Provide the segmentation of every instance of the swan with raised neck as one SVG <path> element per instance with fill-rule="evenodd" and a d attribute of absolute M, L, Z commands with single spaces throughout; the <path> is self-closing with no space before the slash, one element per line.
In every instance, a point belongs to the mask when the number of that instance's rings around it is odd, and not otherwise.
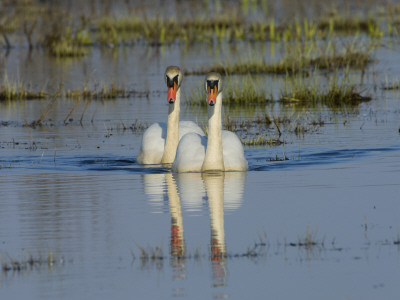
<path fill-rule="evenodd" d="M 181 138 L 186 134 L 192 132 L 204 137 L 204 132 L 198 125 L 191 121 L 179 121 L 180 107 L 180 89 L 183 78 L 181 70 L 176 66 L 171 66 L 166 69 L 164 76 L 164 79 L 168 89 L 168 94 L 167 99 L 169 108 L 168 117 L 168 124 L 164 123 L 158 122 L 151 125 L 143 134 L 139 152 L 137 156 L 137 162 L 140 164 L 170 164 L 175 160 L 177 146 Z"/>
<path fill-rule="evenodd" d="M 165 75 L 165 79 L 168 89 L 168 93 L 167 100 L 169 104 L 168 121 L 167 130 L 167 134 L 163 156 L 161 160 L 161 164 L 169 164 L 173 163 L 176 154 L 176 150 L 179 142 L 179 127 L 180 105 L 180 96 L 181 92 L 180 89 L 181 83 L 183 78 L 182 73 L 179 67 L 173 66 L 169 66 L 166 70 Z"/>
<path fill-rule="evenodd" d="M 210 172 L 233 171 L 246 171 L 248 168 L 248 164 L 244 154 L 243 146 L 240 140 L 235 133 L 228 131 L 222 129 L 222 81 L 221 76 L 217 73 L 209 73 L 205 79 L 205 86 L 207 94 L 208 112 L 208 138 L 194 133 L 186 134 L 180 141 L 176 153 L 176 157 L 172 167 L 173 172 Z"/>
<path fill-rule="evenodd" d="M 215 171 L 224 171 L 223 149 L 222 144 L 222 81 L 221 76 L 217 73 L 209 73 L 206 77 L 205 81 L 207 94 L 208 110 L 208 138 L 206 151 L 204 161 L 202 167 L 202 172 Z"/>

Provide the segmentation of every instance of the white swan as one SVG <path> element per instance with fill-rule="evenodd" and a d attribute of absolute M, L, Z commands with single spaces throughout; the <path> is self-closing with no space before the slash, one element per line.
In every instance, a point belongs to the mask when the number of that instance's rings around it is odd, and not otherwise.
<path fill-rule="evenodd" d="M 169 103 L 168 124 L 162 123 L 154 123 L 144 132 L 139 152 L 136 159 L 139 164 L 170 164 L 174 161 L 179 140 L 186 134 L 192 131 L 201 136 L 205 136 L 203 130 L 192 121 L 183 121 L 179 122 L 180 106 L 180 88 L 183 78 L 181 70 L 175 66 L 168 66 L 164 76 L 168 89 L 168 95 L 167 99 Z"/>
<path fill-rule="evenodd" d="M 208 96 L 208 138 L 194 133 L 190 133 L 184 136 L 179 143 L 176 153 L 175 161 L 172 166 L 173 172 L 197 172 L 220 171 L 244 171 L 248 169 L 248 164 L 244 154 L 242 143 L 237 136 L 233 132 L 222 130 L 222 83 L 221 76 L 217 73 L 211 73 L 206 76 L 205 85 Z"/>

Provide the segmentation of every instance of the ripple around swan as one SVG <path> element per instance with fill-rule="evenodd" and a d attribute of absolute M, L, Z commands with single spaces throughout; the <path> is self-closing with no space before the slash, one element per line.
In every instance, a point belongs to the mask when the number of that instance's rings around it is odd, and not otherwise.
<path fill-rule="evenodd" d="M 32 170 L 65 171 L 92 171 L 101 172 L 105 171 L 112 172 L 127 172 L 135 174 L 161 174 L 170 172 L 171 168 L 158 165 L 140 165 L 131 157 L 123 156 L 115 157 L 115 155 L 103 156 L 82 155 L 78 156 L 66 155 L 58 155 L 56 158 L 51 155 L 29 155 L 27 156 L 15 156 L 1 159 L 1 164 L 3 169 L 14 170 L 28 169 Z M 395 146 L 372 148 L 350 149 L 330 150 L 319 152 L 310 152 L 302 155 L 297 158 L 291 159 L 284 161 L 271 161 L 270 156 L 266 156 L 265 152 L 258 149 L 247 150 L 246 155 L 249 160 L 249 171 L 267 171 L 311 166 L 315 165 L 334 164 L 376 155 L 382 153 L 395 152 L 400 150 L 400 146 Z"/>

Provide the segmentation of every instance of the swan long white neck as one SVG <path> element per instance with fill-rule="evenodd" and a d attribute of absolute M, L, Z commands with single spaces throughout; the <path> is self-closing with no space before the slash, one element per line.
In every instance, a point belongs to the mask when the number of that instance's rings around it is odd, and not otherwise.
<path fill-rule="evenodd" d="M 165 146 L 163 156 L 161 162 L 163 164 L 169 164 L 173 163 L 176 154 L 176 150 L 179 142 L 179 126 L 180 104 L 180 88 L 178 88 L 176 94 L 176 99 L 174 103 L 169 105 L 168 121 L 167 130 L 167 134 Z"/>
<path fill-rule="evenodd" d="M 222 140 L 222 92 L 217 95 L 216 101 L 216 105 L 208 107 L 208 116 L 209 120 L 208 125 L 208 139 L 206 152 L 204 161 L 202 167 L 202 172 L 211 171 L 224 171 Z"/>

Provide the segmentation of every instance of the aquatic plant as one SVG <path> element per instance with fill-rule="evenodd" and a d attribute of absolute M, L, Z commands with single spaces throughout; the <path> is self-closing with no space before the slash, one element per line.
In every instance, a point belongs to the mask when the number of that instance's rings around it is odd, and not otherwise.
<path fill-rule="evenodd" d="M 248 146 L 262 146 L 266 145 L 273 146 L 277 146 L 283 144 L 284 142 L 280 140 L 275 138 L 258 135 L 249 137 L 245 138 L 240 138 L 241 141 L 243 145 Z"/>
<path fill-rule="evenodd" d="M 381 89 L 386 90 L 399 90 L 400 88 L 400 80 L 396 78 L 389 79 L 388 76 L 385 76 L 385 82 L 381 84 Z"/>
<path fill-rule="evenodd" d="M 269 161 L 285 161 L 290 159 L 288 158 L 284 155 L 283 154 L 283 158 L 279 158 L 277 154 L 274 158 L 270 158 Z"/>
<path fill-rule="evenodd" d="M 328 30 L 331 32 L 336 32 L 350 34 L 361 32 L 368 33 L 371 26 L 377 26 L 377 21 L 371 17 L 364 18 L 360 15 L 345 15 L 333 14 L 335 15 L 325 16 L 320 18 L 317 25 L 319 30 Z"/>
<path fill-rule="evenodd" d="M 63 87 L 63 83 L 61 82 L 58 89 L 54 95 L 53 96 L 45 110 L 40 117 L 40 118 L 34 121 L 27 125 L 27 126 L 32 127 L 40 126 L 46 117 L 48 113 L 58 98 L 60 94 Z"/>
<path fill-rule="evenodd" d="M 325 87 L 316 79 L 312 82 L 306 82 L 303 78 L 299 77 L 286 81 L 285 86 L 281 88 L 279 100 L 281 102 L 302 105 L 322 103 L 331 107 L 335 107 L 345 105 L 353 105 L 372 100 L 371 96 L 367 95 L 362 95 L 362 91 L 355 85 L 348 84 L 346 77 L 340 81 L 335 75 Z M 317 79 L 317 76 L 313 77 Z"/>
<path fill-rule="evenodd" d="M 139 91 L 133 90 L 129 90 L 122 85 L 119 86 L 114 83 L 112 83 L 108 86 L 104 83 L 101 84 L 101 88 L 99 88 L 98 83 L 93 83 L 94 88 L 89 88 L 86 84 L 79 88 L 70 90 L 70 89 L 63 92 L 63 96 L 67 98 L 77 98 L 98 100 L 99 99 L 103 100 L 107 100 L 119 98 L 140 97 L 149 97 L 150 92 L 149 90 Z"/>
<path fill-rule="evenodd" d="M 248 74 L 247 76 L 241 77 L 236 77 L 228 76 L 224 78 L 225 85 L 224 90 L 224 94 L 223 101 L 224 105 L 241 105 L 260 104 L 264 104 L 270 101 L 274 101 L 272 95 L 268 95 L 268 91 L 263 87 L 262 87 L 260 82 Z M 185 104 L 190 105 L 197 105 L 205 107 L 207 105 L 206 98 L 206 94 L 203 88 L 199 88 L 192 90 L 191 95 L 185 95 Z"/>
<path fill-rule="evenodd" d="M 29 270 L 40 269 L 45 266 L 49 269 L 51 269 L 58 263 L 63 263 L 65 259 L 61 258 L 58 259 L 52 251 L 48 251 L 48 252 L 44 257 L 42 254 L 36 255 L 29 254 L 28 258 L 20 259 L 12 258 L 7 255 L 8 259 L 2 259 L 2 270 L 4 273 L 13 272 L 21 272 Z"/>
<path fill-rule="evenodd" d="M 238 74 L 287 74 L 291 75 L 308 72 L 315 69 L 331 71 L 335 71 L 339 68 L 344 68 L 348 67 L 360 69 L 364 69 L 373 61 L 371 53 L 373 46 L 361 44 L 354 41 L 346 45 L 339 51 L 330 44 L 325 48 L 321 48 L 309 49 L 305 46 L 298 44 L 294 44 L 288 47 L 283 58 L 276 62 L 267 62 L 261 58 L 250 57 L 239 62 L 231 63 L 228 61 L 225 63 L 218 62 L 211 66 L 194 70 L 184 70 L 184 74 L 189 75 L 202 75 L 211 72 L 216 72 L 227 75 Z M 334 54 L 312 55 L 312 53 L 326 53 L 330 50 Z"/>
<path fill-rule="evenodd" d="M 83 29 L 76 28 L 74 29 L 70 26 L 60 28 L 61 24 L 57 23 L 54 23 L 50 32 L 46 34 L 43 43 L 45 47 L 49 48 L 49 53 L 54 56 L 59 57 L 78 57 L 86 55 L 88 52 L 88 48 L 84 46 L 87 46 L 93 44 L 87 30 Z"/>
<path fill-rule="evenodd" d="M 308 225 L 306 231 L 304 235 L 299 237 L 297 241 L 298 242 L 289 242 L 286 246 L 296 247 L 303 248 L 307 251 L 312 251 L 315 247 L 319 247 L 324 248 L 324 238 L 317 238 L 317 231 L 312 232 L 309 227 Z"/>
<path fill-rule="evenodd" d="M 3 78 L 3 82 L 0 86 L 0 100 L 19 100 L 42 99 L 47 97 L 47 93 L 42 90 L 40 91 L 33 91 L 31 87 L 20 80 L 10 81 L 6 73 Z"/>

